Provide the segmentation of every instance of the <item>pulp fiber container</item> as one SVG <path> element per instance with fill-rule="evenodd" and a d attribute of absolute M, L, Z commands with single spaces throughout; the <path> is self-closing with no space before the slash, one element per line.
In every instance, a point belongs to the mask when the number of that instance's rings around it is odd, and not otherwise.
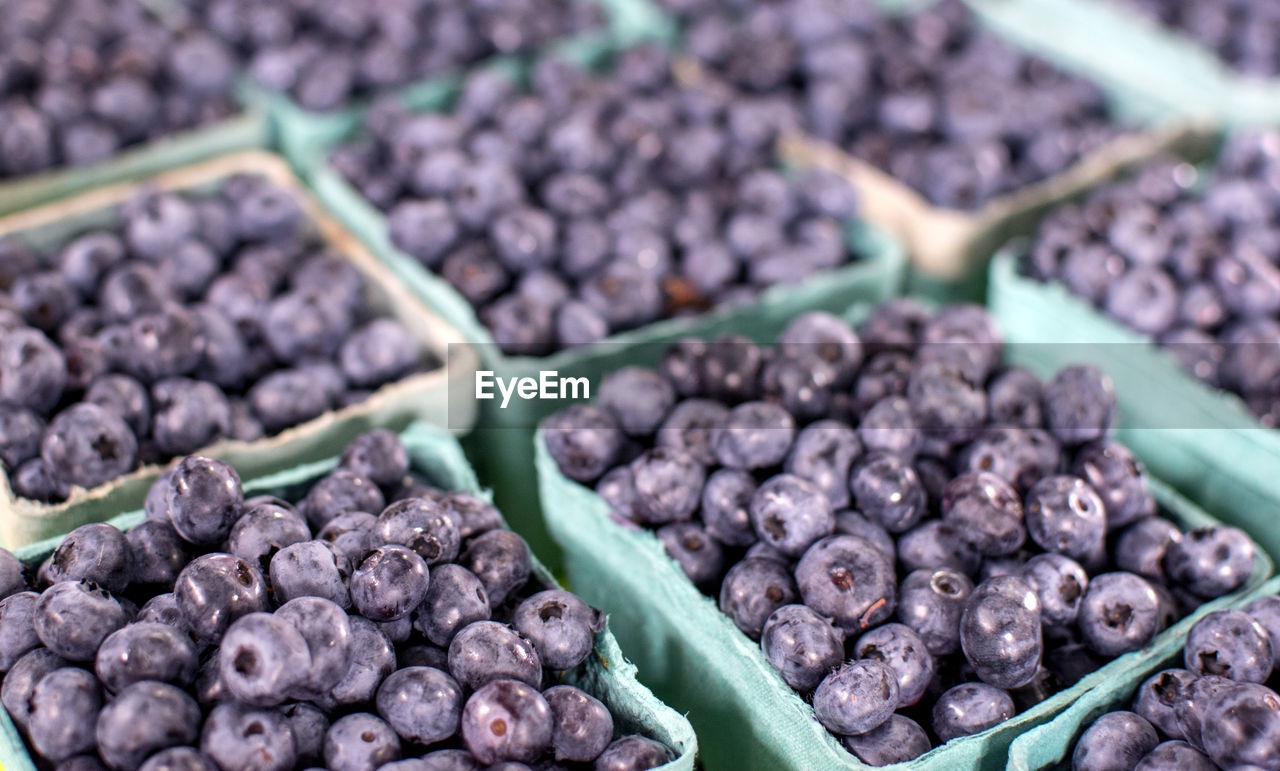
<path fill-rule="evenodd" d="M 260 175 L 291 191 L 329 249 L 354 264 L 366 279 L 366 292 L 372 305 L 402 322 L 437 366 L 382 387 L 363 402 L 345 407 L 254 442 L 222 440 L 198 452 L 231 461 L 248 476 L 258 476 L 328 455 L 357 434 L 375 427 L 402 428 L 416 418 L 465 432 L 474 421 L 474 401 L 465 398 L 467 389 L 457 389 L 450 400 L 450 381 L 470 383 L 477 365 L 476 353 L 446 321 L 423 306 L 349 231 L 323 210 L 277 156 L 249 150 L 168 172 L 145 180 L 147 188 L 168 191 L 213 191 L 234 174 Z M 38 541 L 91 521 L 98 521 L 140 507 L 151 482 L 165 470 L 163 465 L 148 465 L 90 490 L 75 488 L 65 503 L 46 504 L 16 497 L 5 475 L 0 472 L 0 543 L 11 548 Z M 82 193 L 78 196 L 0 219 L 0 237 L 13 235 L 42 251 L 63 243 L 86 230 L 118 223 L 118 206 L 138 193 L 137 184 L 119 184 Z"/>
<path fill-rule="evenodd" d="M 578 667 L 565 673 L 564 682 L 577 686 L 604 702 L 613 715 L 618 732 L 639 732 L 665 744 L 677 757 L 662 767 L 663 771 L 693 771 L 698 741 L 687 719 L 660 701 L 636 679 L 636 668 L 624 657 L 612 632 L 607 629 L 596 636 L 595 653 Z M 440 488 L 485 495 L 456 440 L 442 429 L 423 423 L 414 423 L 400 435 L 408 452 L 412 470 Z M 244 478 L 245 495 L 267 494 L 282 495 L 299 494 L 337 465 L 345 439 L 328 444 L 328 457 L 254 479 Z M 8 771 L 35 771 L 35 767 L 9 715 L 0 707 L 0 767 Z M 56 536 L 16 551 L 16 555 L 28 564 L 40 564 L 56 547 L 62 536 Z M 113 518 L 112 523 L 125 529 L 145 520 L 144 512 L 135 511 Z M 547 587 L 557 587 L 553 576 L 534 558 L 534 576 Z"/>

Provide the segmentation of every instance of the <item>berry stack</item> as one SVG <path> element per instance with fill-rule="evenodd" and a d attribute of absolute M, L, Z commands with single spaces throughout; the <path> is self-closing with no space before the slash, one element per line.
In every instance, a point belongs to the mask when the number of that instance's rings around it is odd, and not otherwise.
<path fill-rule="evenodd" d="M 89 221 L 51 247 L 26 241 L 23 231 L 0 241 L 0 461 L 17 496 L 46 503 L 65 500 L 73 488 L 95 488 L 146 464 L 163 463 L 226 438 L 251 442 L 365 398 L 380 386 L 433 365 L 419 340 L 374 302 L 378 293 L 354 263 L 330 249 L 291 191 L 261 176 L 239 174 L 221 178 L 218 192 L 143 189 L 124 204 L 54 224 L 68 229 Z"/>
<path fill-rule="evenodd" d="M 1124 446 L 1108 439 L 1116 402 L 1109 379 L 1091 366 L 1072 366 L 1043 383 L 1029 371 L 1003 365 L 999 332 L 983 309 L 956 305 L 933 314 L 912 300 L 893 300 L 874 309 L 857 330 L 835 317 L 817 312 L 798 317 L 769 349 L 737 337 L 672 345 L 658 370 L 627 367 L 604 378 L 596 404 L 572 406 L 543 422 L 546 449 L 566 477 L 594 487 L 623 526 L 650 528 L 688 579 L 713 598 L 742 633 L 759 642 L 766 660 L 812 707 L 814 716 L 864 762 L 878 765 L 909 760 L 951 739 L 981 733 L 1064 689 L 1112 659 L 1150 645 L 1164 628 L 1205 602 L 1240 590 L 1255 574 L 1255 545 L 1242 531 L 1220 525 L 1182 529 L 1158 503 L 1142 466 Z"/>
<path fill-rule="evenodd" d="M 662 319 L 748 302 L 769 286 L 798 283 L 850 261 L 844 225 L 857 211 L 851 188 L 837 175 L 817 170 L 792 177 L 777 171 L 772 147 L 785 118 L 768 99 L 741 98 L 717 82 L 681 83 L 666 49 L 649 44 L 620 53 L 606 75 L 599 76 L 551 56 L 534 66 L 526 93 L 504 71 L 484 70 L 469 76 L 449 114 L 409 113 L 396 101 L 382 101 L 369 111 L 364 136 L 335 150 L 331 164 L 365 198 L 386 213 L 390 240 L 397 248 L 443 278 L 471 305 L 504 353 L 538 355 L 585 344 Z"/>
<path fill-rule="evenodd" d="M 645 736 L 615 733 L 615 717 L 600 700 L 562 681 L 594 653 L 604 616 L 569 592 L 544 586 L 527 547 L 490 503 L 467 493 L 442 491 L 409 474 L 409 457 L 396 435 L 376 430 L 349 444 L 336 467 L 293 504 L 272 496 L 245 497 L 235 469 L 215 459 L 188 456 L 150 490 L 145 520 L 124 533 L 105 523 L 74 529 L 32 575 L 8 551 L 0 554 L 0 699 L 40 763 L 59 768 L 230 771 L 304 768 L 321 764 L 334 771 L 427 771 L 591 764 L 600 771 L 639 771 L 665 764 L 671 749 Z"/>
<path fill-rule="evenodd" d="M 1280 270 L 1275 261 L 1280 237 L 1274 225 L 1280 211 L 1274 180 L 1280 172 L 1280 133 L 1245 133 L 1230 138 L 1205 180 L 1195 168 L 1176 160 L 1156 161 L 1131 178 L 1096 190 L 1079 203 L 1062 206 L 1043 220 L 1022 270 L 1037 280 L 1058 282 L 1132 330 L 1155 339 L 1177 357 L 1188 372 L 1208 384 L 1237 394 L 1265 426 L 1277 427 L 1280 418 Z"/>

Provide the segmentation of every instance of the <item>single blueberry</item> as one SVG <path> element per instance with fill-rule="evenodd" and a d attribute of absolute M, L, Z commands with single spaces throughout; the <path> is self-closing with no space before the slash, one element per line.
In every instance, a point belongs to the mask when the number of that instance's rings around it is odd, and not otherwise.
<path fill-rule="evenodd" d="M 23 655 L 41 645 L 41 640 L 36 631 L 35 624 L 38 603 L 42 596 L 36 592 L 22 591 L 0 600 L 0 668 L 0 672 L 5 672 L 11 669 Z"/>
<path fill-rule="evenodd" d="M 1080 606 L 1077 624 L 1082 636 L 1092 649 L 1105 656 L 1116 656 L 1142 648 L 1163 629 L 1159 596 L 1147 581 L 1131 573 L 1113 572 L 1092 577 Z"/>
<path fill-rule="evenodd" d="M 1060 371 L 1044 388 L 1044 406 L 1047 426 L 1054 436 L 1065 444 L 1074 445 L 1105 439 L 1113 424 L 1116 407 L 1116 392 L 1110 377 L 1097 368 L 1089 365 L 1072 365 Z"/>
<path fill-rule="evenodd" d="M 200 744 L 201 752 L 213 760 L 219 768 L 252 768 L 261 771 L 286 771 L 294 767 L 297 755 L 295 742 L 285 717 L 279 711 L 256 708 L 236 703 L 225 703 L 214 706 L 205 719 Z"/>
<path fill-rule="evenodd" d="M 275 600 L 279 603 L 286 603 L 296 598 L 306 597 L 323 598 L 346 610 L 351 608 L 352 602 L 348 584 L 352 569 L 349 557 L 332 544 L 324 541 L 301 541 L 285 547 L 271 557 L 268 567 L 268 573 Z M 367 550 L 362 548 L 356 555 L 364 555 Z"/>
<path fill-rule="evenodd" d="M 1158 745 L 1135 766 L 1135 771 L 1173 771 L 1178 768 L 1187 771 L 1212 771 L 1217 767 L 1209 757 L 1184 741 L 1170 740 Z"/>
<path fill-rule="evenodd" d="M 441 564 L 432 571 L 430 584 L 423 600 L 414 613 L 414 626 L 435 645 L 447 646 L 459 630 L 475 621 L 488 620 L 491 612 L 488 596 L 480 579 L 464 567 L 454 564 Z"/>
<path fill-rule="evenodd" d="M 494 621 L 476 621 L 463 628 L 450 643 L 448 662 L 450 674 L 467 689 L 473 690 L 491 681 L 504 679 L 521 681 L 535 687 L 541 684 L 543 666 L 534 644 L 530 640 L 511 628 Z"/>
<path fill-rule="evenodd" d="M 367 478 L 345 468 L 338 468 L 328 474 L 313 486 L 299 506 L 313 530 L 321 529 L 337 516 L 348 511 L 382 512 L 385 505 L 385 499 L 377 485 Z"/>
<path fill-rule="evenodd" d="M 554 719 L 548 703 L 536 689 L 522 682 L 498 678 L 482 686 L 468 698 L 463 710 L 460 735 L 473 756 L 480 762 L 490 764 L 504 759 L 532 763 L 551 747 L 554 728 Z"/>
<path fill-rule="evenodd" d="M 175 467 L 165 499 L 165 507 L 175 529 L 186 540 L 195 544 L 215 544 L 225 539 L 240 516 L 243 494 L 239 477 L 234 468 L 219 460 L 192 456 L 184 459 Z"/>
<path fill-rule="evenodd" d="M 383 680 L 396 669 L 396 654 L 391 642 L 376 624 L 362 617 L 352 615 L 350 619 L 351 631 L 351 651 L 359 651 L 360 655 L 351 657 L 346 673 L 329 694 L 329 699 L 335 704 L 349 707 L 372 700 Z"/>
<path fill-rule="evenodd" d="M 430 566 L 455 560 L 459 553 L 461 538 L 455 521 L 446 514 L 443 507 L 437 502 L 420 498 L 408 498 L 393 503 L 379 513 L 373 532 L 375 540 L 381 543 L 402 545 L 416 552 Z"/>
<path fill-rule="evenodd" d="M 175 582 L 174 593 L 183 618 L 191 632 L 201 640 L 218 641 L 234 620 L 249 613 L 265 611 L 268 603 L 267 586 L 258 570 L 239 558 L 223 553 L 213 553 L 196 558 L 183 569 Z"/>
<path fill-rule="evenodd" d="M 1078 477 L 1061 475 L 1043 478 L 1027 492 L 1025 509 L 1027 530 L 1034 542 L 1046 551 L 1063 554 L 1074 559 L 1085 559 L 1102 548 L 1107 526 L 1106 511 L 1102 500 L 1090 486 Z"/>
<path fill-rule="evenodd" d="M 846 735 L 864 734 L 886 722 L 900 702 L 898 683 L 894 670 L 887 664 L 874 660 L 857 660 L 846 663 L 824 678 L 813 694 L 814 715 L 820 723 L 834 733 Z"/>
<path fill-rule="evenodd" d="M 1039 670 L 1044 648 L 1041 626 L 1041 608 L 1036 592 L 1022 579 L 1012 576 L 998 576 L 985 581 L 974 589 L 962 616 L 960 630 L 962 647 L 966 658 L 983 681 L 999 688 L 1015 688 L 1029 683 Z"/>
<path fill-rule="evenodd" d="M 41 446 L 41 458 L 57 479 L 69 485 L 92 488 L 121 476 L 134 468 L 137 460 L 138 446 L 136 438 L 123 419 L 95 404 L 81 402 L 68 407 L 53 418 L 46 429 Z"/>
<path fill-rule="evenodd" d="M 170 747 L 189 745 L 195 742 L 199 735 L 200 708 L 190 695 L 170 684 L 153 682 L 140 682 L 129 686 L 103 707 L 97 719 L 96 736 L 98 753 L 112 769 L 136 769 L 151 755 Z"/>
<path fill-rule="evenodd" d="M 1102 498 L 1106 510 L 1108 529 L 1123 527 L 1147 515 L 1153 505 L 1144 468 L 1127 447 L 1118 443 L 1105 441 L 1086 445 L 1078 450 L 1073 461 L 1073 473 L 1087 482 Z"/>
<path fill-rule="evenodd" d="M 197 649 L 185 632 L 169 625 L 152 622 L 137 622 L 124 627 L 108 636 L 96 653 L 94 672 L 109 692 L 117 694 L 132 684 L 142 681 L 168 682 L 184 688 L 194 681 L 198 664 Z"/>
<path fill-rule="evenodd" d="M 1114 556 L 1116 567 L 1137 574 L 1152 581 L 1164 583 L 1166 579 L 1164 561 L 1170 545 L 1182 539 L 1182 532 L 1172 523 L 1160 517 L 1144 517 L 1123 530 L 1115 543 Z"/>
<path fill-rule="evenodd" d="M 907 531 L 916 526 L 927 511 L 925 490 L 911 465 L 899 456 L 882 453 L 871 453 L 864 457 L 853 469 L 850 480 L 850 487 L 856 508 L 872 521 L 895 533 Z"/>
<path fill-rule="evenodd" d="M 381 486 L 396 484 L 408 473 L 410 462 L 406 449 L 395 434 L 384 429 L 378 429 L 360 435 L 348 443 L 342 454 L 340 465 Z"/>
<path fill-rule="evenodd" d="M 340 606 L 331 601 L 317 597 L 302 597 L 288 600 L 276 610 L 274 617 L 288 625 L 300 635 L 308 652 L 308 664 L 295 688 L 301 695 L 324 694 L 339 683 L 346 674 L 352 654 L 352 628 L 348 616 Z M 230 687 L 232 682 L 224 677 Z M 224 640 L 223 649 L 228 645 Z"/>
<path fill-rule="evenodd" d="M 604 614 L 570 593 L 562 590 L 548 590 L 536 594 L 523 601 L 516 609 L 511 622 L 517 631 L 532 642 L 544 667 L 556 670 L 566 670 L 578 665 L 590 654 L 594 647 L 595 635 L 604 629 Z"/>
<path fill-rule="evenodd" d="M 1009 555 L 1021 548 L 1026 538 L 1022 504 L 1012 486 L 996 475 L 988 472 L 975 472 L 956 477 L 944 489 L 941 505 L 943 519 L 959 531 L 966 533 L 968 538 L 983 555 L 991 557 Z"/>
<path fill-rule="evenodd" d="M 839 666 L 844 657 L 843 633 L 807 605 L 794 604 L 780 607 L 771 614 L 765 623 L 761 637 L 761 646 L 767 661 L 793 689 L 804 693 L 812 690 L 833 670 Z"/>
<path fill-rule="evenodd" d="M 474 538 L 457 563 L 469 570 L 479 578 L 488 596 L 491 607 L 498 607 L 515 591 L 524 585 L 529 579 L 531 567 L 531 555 L 528 546 L 520 536 L 508 530 L 492 530 Z"/>
<path fill-rule="evenodd" d="M 232 528 L 227 540 L 227 551 L 266 572 L 275 554 L 287 546 L 310 540 L 311 535 L 304 521 L 294 511 L 269 504 L 241 507 L 243 512 Z"/>
<path fill-rule="evenodd" d="M 940 741 L 947 742 L 955 738 L 981 733 L 1013 717 L 1016 712 L 1014 702 L 1007 692 L 986 683 L 963 683 L 948 690 L 939 696 L 932 709 L 932 726 Z"/>
<path fill-rule="evenodd" d="M 262 707 L 276 706 L 284 702 L 292 691 L 302 686 L 311 664 L 309 648 L 297 629 L 283 617 L 261 612 L 245 614 L 232 622 L 221 639 L 218 652 L 220 680 L 231 695 L 242 703 Z"/>
<path fill-rule="evenodd" d="M 854 645 L 853 653 L 856 658 L 876 660 L 888 665 L 893 672 L 898 683 L 899 708 L 913 705 L 923 696 L 934 675 L 935 661 L 921 636 L 909 627 L 899 623 L 889 623 L 864 633 Z"/>
<path fill-rule="evenodd" d="M 1137 714 L 1125 711 L 1118 711 L 1105 714 L 1096 720 L 1081 736 L 1077 742 L 1072 757 L 1072 771 L 1090 771 L 1119 768 L 1132 768 L 1160 742 L 1151 724 Z"/>
<path fill-rule="evenodd" d="M 542 692 L 552 712 L 553 722 L 551 745 L 557 762 L 590 762 L 595 760 L 609 744 L 613 736 L 614 720 L 608 709 L 603 703 L 574 686 L 559 685 Z"/>
<path fill-rule="evenodd" d="M 1239 682 L 1264 683 L 1272 672 L 1272 655 L 1270 638 L 1266 630 L 1247 613 L 1237 610 L 1219 610 L 1208 614 L 1195 623 L 1188 633 L 1184 649 L 1185 668 L 1198 675 L 1214 675 L 1226 677 Z"/>
<path fill-rule="evenodd" d="M 718 469 L 708 476 L 702 491 L 700 511 L 704 525 L 708 533 L 717 540 L 729 546 L 749 546 L 758 540 L 751 523 L 750 514 L 750 503 L 756 490 L 756 482 L 749 473 L 736 469 Z"/>
<path fill-rule="evenodd" d="M 1167 548 L 1164 563 L 1166 574 L 1172 582 L 1185 588 L 1200 598 L 1212 599 L 1233 591 L 1244 585 L 1252 574 L 1254 566 L 1254 544 L 1247 534 L 1236 528 L 1221 526 L 1198 527 L 1186 533 L 1181 540 L 1170 544 Z"/>
<path fill-rule="evenodd" d="M 66 536 L 54 552 L 47 575 L 51 582 L 86 580 L 97 584 L 110 592 L 119 593 L 128 585 L 129 579 L 128 563 L 130 558 L 129 547 L 124 534 L 116 527 L 103 523 L 94 523 L 78 527 Z"/>
<path fill-rule="evenodd" d="M 463 689 L 448 673 L 431 667 L 415 666 L 401 669 L 388 677 L 379 688 L 376 700 L 378 713 L 404 741 L 427 745 L 444 740 L 454 735 L 459 730 L 463 705 Z"/>
<path fill-rule="evenodd" d="M 1222 690 L 1211 697 L 1206 706 L 1202 735 L 1203 748 L 1208 756 L 1221 767 L 1256 766 L 1264 768 L 1274 768 L 1280 764 L 1280 697 L 1271 689 L 1255 684 L 1239 684 Z"/>
<path fill-rule="evenodd" d="M 734 408 L 725 423 L 712 431 L 712 447 L 719 462 L 726 467 L 751 470 L 777 466 L 784 460 L 791 446 L 795 432 L 794 421 L 790 415 L 778 405 L 766 402 L 747 402 Z"/>
<path fill-rule="evenodd" d="M 53 585 L 41 594 L 35 606 L 33 621 L 35 631 L 41 643 L 55 653 L 71 661 L 83 662 L 92 661 L 103 641 L 112 633 L 130 621 L 130 614 L 119 600 L 98 585 L 85 581 L 68 581 Z M 8 598 L 6 607 L 19 608 L 14 598 Z"/>
<path fill-rule="evenodd" d="M 350 580 L 350 593 L 354 607 L 365 617 L 376 622 L 393 621 L 410 614 L 421 602 L 429 586 L 429 572 L 427 564 L 416 552 L 402 546 L 386 545 L 371 551 L 354 570 Z"/>
<path fill-rule="evenodd" d="M 960 649 L 960 621 L 974 586 L 967 576 L 957 571 L 946 569 L 935 570 L 921 569 L 907 575 L 900 587 L 897 614 L 900 621 L 920 635 L 928 651 L 936 656 L 948 655 Z"/>
<path fill-rule="evenodd" d="M 1184 669 L 1168 669 L 1155 674 L 1145 680 L 1140 686 L 1132 704 L 1132 711 L 1145 719 L 1167 736 L 1181 740 L 1183 734 L 1177 718 L 1176 705 L 1183 700 L 1190 685 L 1197 679 L 1197 675 Z"/>
<path fill-rule="evenodd" d="M 898 558 L 908 571 L 938 568 L 949 568 L 971 577 L 977 574 L 982 561 L 981 556 L 968 538 L 965 532 L 942 520 L 930 520 L 901 535 L 898 542 Z"/>
<path fill-rule="evenodd" d="M 1036 593 L 1040 603 L 1042 623 L 1048 626 L 1067 626 L 1075 623 L 1089 580 L 1087 573 L 1080 564 L 1059 554 L 1040 554 L 1029 559 L 1017 573 Z"/>
<path fill-rule="evenodd" d="M 27 737 L 35 751 L 42 757 L 54 763 L 95 749 L 95 728 L 103 703 L 101 689 L 93 675 L 81 669 L 65 667 L 48 673 L 34 684 L 28 703 Z"/>
<path fill-rule="evenodd" d="M 733 566 L 725 576 L 720 589 L 719 607 L 734 622 L 737 627 L 754 640 L 760 639 L 766 621 L 779 607 L 797 602 L 799 593 L 791 573 L 786 566 L 772 560 L 753 558 L 747 558 Z"/>
<path fill-rule="evenodd" d="M 593 767 L 597 771 L 643 771 L 660 767 L 671 761 L 671 753 L 668 748 L 651 739 L 637 735 L 626 735 L 612 742 L 596 760 Z"/>
<path fill-rule="evenodd" d="M 544 434 L 547 450 L 561 471 L 569 478 L 581 482 L 592 482 L 615 464 L 621 451 L 623 435 L 616 422 L 611 415 L 592 405 L 574 405 L 545 419 L 541 425 Z"/>

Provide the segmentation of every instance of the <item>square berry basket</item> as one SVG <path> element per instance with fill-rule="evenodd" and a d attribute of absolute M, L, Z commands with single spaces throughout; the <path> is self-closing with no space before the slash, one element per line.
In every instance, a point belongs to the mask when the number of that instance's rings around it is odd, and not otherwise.
<path fill-rule="evenodd" d="M 591 488 L 571 480 L 560 471 L 539 430 L 535 449 L 540 493 L 550 531 L 563 550 L 570 583 L 589 601 L 607 609 L 616 619 L 621 641 L 657 695 L 688 714 L 702 740 L 701 749 L 710 766 L 761 769 L 866 768 L 815 719 L 813 710 L 767 662 L 759 644 L 741 632 L 715 602 L 692 583 L 652 531 L 619 525 L 608 503 Z M 905 770 L 1003 767 L 1012 741 L 1034 728 L 1046 723 L 1079 699 L 1147 664 L 1153 655 L 1163 660 L 1196 620 L 1212 610 L 1229 606 L 1256 591 L 1272 575 L 1273 563 L 1264 550 L 1257 550 L 1251 578 L 1236 593 L 1205 603 L 1160 634 L 1146 649 L 1120 656 L 1060 692 L 984 732 L 951 740 L 911 761 L 890 766 Z M 1149 476 L 1150 488 L 1164 515 L 1183 529 L 1217 524 L 1217 520 L 1157 478 Z M 865 311 L 855 308 L 846 319 L 862 319 Z"/>
<path fill-rule="evenodd" d="M 698 740 L 686 718 L 661 702 L 636 677 L 636 668 L 626 659 L 608 626 L 596 638 L 594 655 L 564 675 L 564 682 L 577 686 L 603 702 L 610 709 L 619 731 L 640 733 L 667 745 L 677 757 L 661 768 L 665 771 L 693 771 Z M 411 470 L 441 489 L 463 491 L 486 497 L 455 438 L 439 427 L 416 421 L 399 435 L 408 453 Z M 306 489 L 339 463 L 333 449 L 343 447 L 342 440 L 328 444 L 329 456 L 256 478 L 244 477 L 244 493 L 278 495 Z M 35 767 L 10 716 L 0 707 L 0 767 L 8 771 L 35 771 Z M 30 564 L 38 564 L 58 546 L 60 535 L 15 551 L 16 556 Z M 124 530 L 146 519 L 141 510 L 114 517 L 111 522 Z M 532 570 L 537 579 L 548 588 L 558 587 L 553 575 L 534 557 Z"/>
<path fill-rule="evenodd" d="M 244 151 L 147 178 L 145 185 L 160 191 L 213 191 L 234 174 L 260 176 L 291 192 L 326 247 L 355 266 L 364 278 L 370 306 L 401 322 L 436 368 L 410 375 L 379 388 L 365 400 L 328 413 L 256 441 L 223 440 L 200 450 L 202 454 L 217 456 L 256 476 L 324 457 L 361 432 L 380 427 L 401 429 L 417 418 L 464 433 L 474 421 L 474 402 L 457 396 L 450 402 L 451 381 L 470 383 L 478 361 L 475 351 L 452 326 L 424 306 L 301 186 L 281 158 L 261 151 Z M 0 542 L 9 548 L 37 542 L 90 521 L 99 521 L 140 507 L 150 483 L 164 471 L 165 465 L 147 465 L 92 489 L 74 488 L 66 502 L 50 505 L 16 497 L 4 475 L 0 475 Z M 0 219 L 0 236 L 12 235 L 38 248 L 54 246 L 89 228 L 107 226 L 118 220 L 118 206 L 137 193 L 137 184 L 119 184 L 89 191 L 68 199 Z"/>
<path fill-rule="evenodd" d="M 1050 721 L 1029 731 L 1010 744 L 1007 771 L 1032 771 L 1036 769 L 1070 769 L 1071 755 L 1077 739 L 1101 715 L 1111 711 L 1128 709 L 1139 686 L 1150 676 L 1165 669 L 1183 667 L 1181 652 L 1188 627 L 1182 629 L 1183 638 L 1172 638 L 1137 655 L 1130 669 L 1122 675 L 1091 690 Z M 1280 579 L 1272 579 L 1230 607 L 1237 608 L 1256 598 L 1280 594 Z"/>

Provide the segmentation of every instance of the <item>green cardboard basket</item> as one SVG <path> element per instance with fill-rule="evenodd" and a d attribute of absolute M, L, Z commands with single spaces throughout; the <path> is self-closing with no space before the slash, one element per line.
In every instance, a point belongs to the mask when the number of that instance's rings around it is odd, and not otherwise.
<path fill-rule="evenodd" d="M 1010 771 L 1033 771 L 1037 769 L 1068 769 L 1076 740 L 1097 718 L 1109 711 L 1129 709 L 1134 693 L 1145 679 L 1164 669 L 1183 667 L 1181 651 L 1192 622 L 1182 621 L 1169 631 L 1179 633 L 1181 637 L 1173 637 L 1136 655 L 1129 670 L 1122 675 L 1091 690 L 1051 721 L 1036 728 L 1019 737 L 1011 744 L 1006 768 Z M 1280 579 L 1272 579 L 1241 600 L 1230 605 L 1236 607 L 1256 598 L 1280 594 Z"/>
<path fill-rule="evenodd" d="M 331 148 L 340 140 L 360 128 L 364 113 L 372 100 L 365 98 L 346 108 L 327 112 L 316 112 L 301 107 L 287 95 L 256 88 L 257 98 L 266 103 L 282 154 L 301 172 L 305 171 L 318 148 Z M 579 50 L 620 49 L 648 40 L 668 41 L 676 34 L 674 25 L 651 0 L 579 0 L 601 6 L 605 19 L 603 28 L 549 43 L 543 53 L 576 57 Z M 509 66 L 522 60 L 519 56 L 497 56 L 488 60 L 403 87 L 394 93 L 411 110 L 429 109 L 457 91 L 467 72 L 493 66 Z"/>
<path fill-rule="evenodd" d="M 693 771 L 697 747 L 697 739 L 687 719 L 658 700 L 636 677 L 636 668 L 624 657 L 612 632 L 608 628 L 596 637 L 595 654 L 577 668 L 565 673 L 565 682 L 578 686 L 609 706 L 619 732 L 640 732 L 659 741 L 675 751 L 677 757 L 661 768 L 665 771 Z M 408 452 L 413 470 L 440 487 L 485 495 L 456 440 L 442 429 L 422 423 L 414 423 L 400 435 Z M 308 463 L 271 475 L 244 481 L 245 494 L 297 494 L 338 464 L 335 456 L 325 460 Z M 0 769 L 7 771 L 35 771 L 36 767 L 29 756 L 13 722 L 4 710 L 0 707 Z M 37 564 L 55 549 L 62 535 L 16 551 L 16 556 L 30 564 Z M 125 529 L 145 520 L 145 513 L 136 511 L 113 518 L 111 523 Z M 548 587 L 557 586 L 553 576 L 534 558 L 534 575 Z M 340 443 L 330 449 L 340 449 Z"/>
<path fill-rule="evenodd" d="M 1171 353 L 1114 321 L 1059 283 L 1043 283 L 1020 274 L 1017 263 L 1027 250 L 1024 242 L 1013 242 L 1000 252 L 991 265 L 989 307 L 1006 334 L 1010 359 L 1045 375 L 1071 362 L 1090 361 L 1108 371 L 1116 386 L 1119 405 L 1118 437 L 1131 447 L 1156 476 L 1170 482 L 1225 521 L 1243 528 L 1274 557 L 1280 556 L 1280 527 L 1275 512 L 1280 496 L 1280 431 L 1262 427 L 1237 396 L 1211 387 L 1185 373 Z"/>
<path fill-rule="evenodd" d="M 591 489 L 563 477 L 539 433 L 536 448 L 539 486 L 548 526 L 563 549 L 570 583 L 590 602 L 605 608 L 618 619 L 620 640 L 639 667 L 642 677 L 662 699 L 686 712 L 700 735 L 703 756 L 712 767 L 755 769 L 863 768 L 813 717 L 812 710 L 768 665 L 758 645 L 741 633 L 715 602 L 692 585 L 652 532 L 622 526 L 610 517 L 610 506 Z M 1166 649 L 1197 617 L 1251 593 L 1271 575 L 1272 561 L 1259 550 L 1254 573 L 1244 590 L 1205 605 L 1163 634 L 1145 651 L 1124 655 L 1042 703 L 981 734 L 954 740 L 910 762 L 892 766 L 913 771 L 1001 767 L 1013 739 L 1045 722 L 1094 689 L 1124 676 L 1145 661 L 1151 649 Z M 1164 510 L 1185 528 L 1211 524 L 1217 521 L 1157 479 L 1151 479 L 1152 490 Z"/>
<path fill-rule="evenodd" d="M 430 371 L 413 374 L 378 389 L 370 398 L 253 442 L 222 440 L 200 451 L 228 460 L 254 477 L 329 455 L 332 447 L 376 426 L 400 430 L 414 420 L 426 420 L 464 432 L 475 419 L 475 402 L 454 382 L 469 385 L 479 360 L 472 346 L 466 345 L 460 333 L 427 308 L 345 228 L 319 206 L 279 157 L 259 151 L 247 151 L 172 170 L 145 181 L 160 190 L 214 190 L 235 173 L 260 175 L 291 191 L 330 249 L 352 263 L 365 278 L 369 300 L 406 325 L 424 351 L 429 351 L 441 365 Z M 0 469 L 0 543 L 11 548 L 38 541 L 90 521 L 99 521 L 140 506 L 151 483 L 164 469 L 152 463 L 90 490 L 75 488 L 67 502 L 48 505 L 16 497 Z M 87 229 L 111 225 L 118 217 L 118 206 L 136 194 L 135 186 L 125 183 L 87 191 L 68 199 L 0 218 L 0 236 L 13 235 L 44 251 Z"/>

